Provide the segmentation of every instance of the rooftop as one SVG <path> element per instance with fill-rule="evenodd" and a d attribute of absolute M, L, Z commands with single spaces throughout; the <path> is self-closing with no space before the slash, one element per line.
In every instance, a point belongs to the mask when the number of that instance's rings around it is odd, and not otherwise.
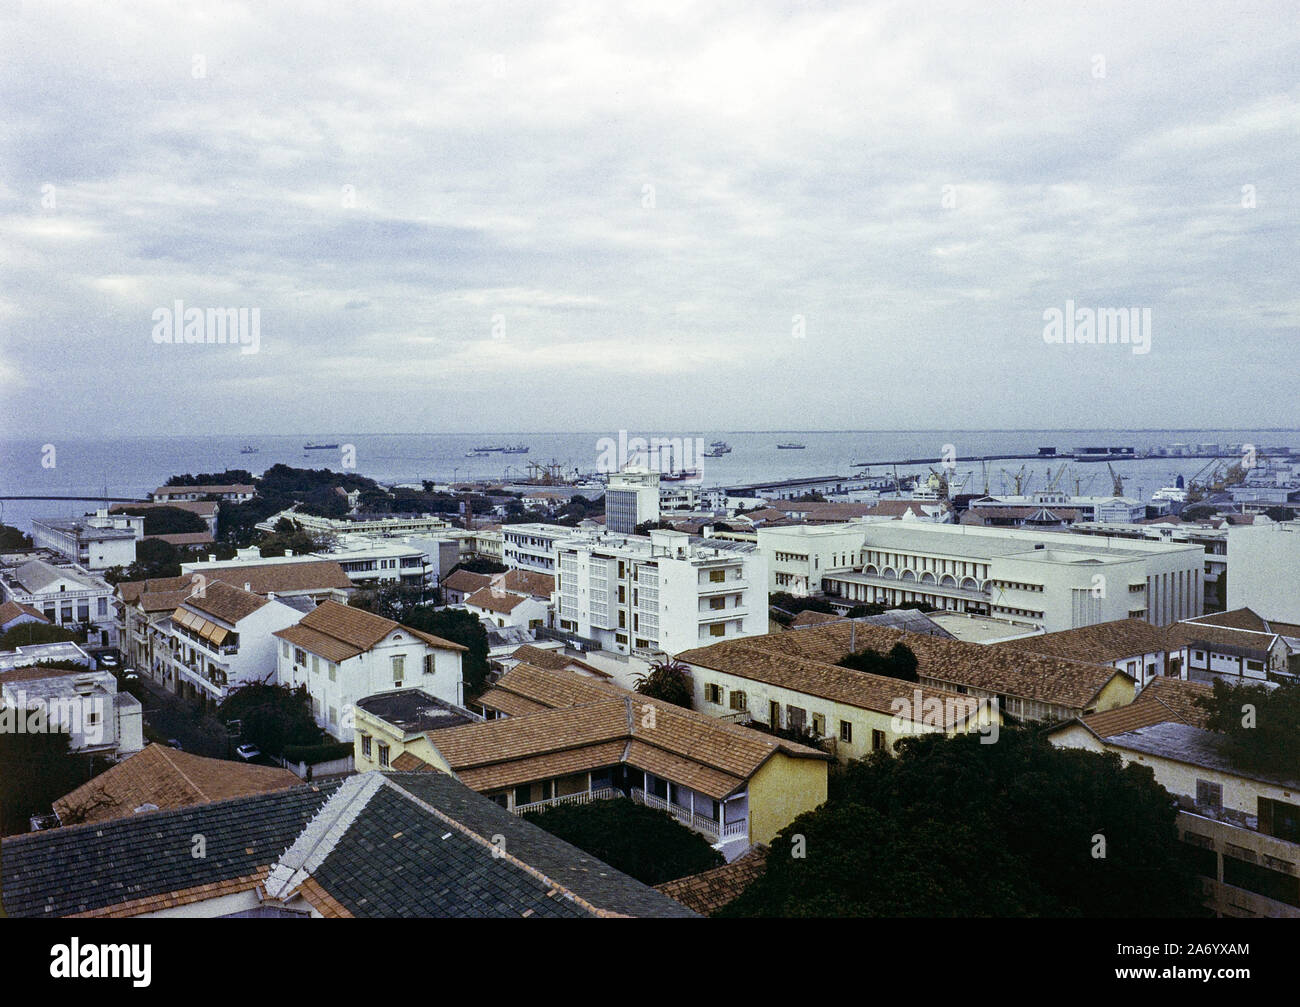
<path fill-rule="evenodd" d="M 419 689 L 405 689 L 363 697 L 356 704 L 360 709 L 397 728 L 407 735 L 477 722 L 480 720 L 469 712 L 437 698 Z"/>
<path fill-rule="evenodd" d="M 1164 629 L 1140 619 L 1129 618 L 1100 623 L 1068 630 L 1019 638 L 992 644 L 995 648 L 1025 652 L 1102 664 L 1152 653 L 1162 653 L 1168 649 L 1169 641 Z"/>
<path fill-rule="evenodd" d="M 1184 723 L 1166 721 L 1108 737 L 1107 742 L 1110 746 L 1152 755 L 1283 787 L 1291 790 L 1300 789 L 1300 774 L 1261 773 L 1242 769 L 1232 757 L 1228 738 L 1224 735 Z"/>
<path fill-rule="evenodd" d="M 1174 721 L 1201 728 L 1207 727 L 1208 716 L 1196 703 L 1197 697 L 1209 697 L 1214 693 L 1210 685 L 1167 677 L 1153 679 L 1131 704 L 1083 717 L 1081 722 L 1098 737 L 1105 738 L 1167 721 Z"/>

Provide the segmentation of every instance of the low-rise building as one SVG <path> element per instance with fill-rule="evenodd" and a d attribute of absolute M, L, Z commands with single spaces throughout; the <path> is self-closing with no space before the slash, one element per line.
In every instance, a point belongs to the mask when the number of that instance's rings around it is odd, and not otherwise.
<path fill-rule="evenodd" d="M 69 747 L 73 752 L 119 758 L 133 754 L 143 748 L 143 711 L 140 702 L 130 694 L 118 692 L 116 678 L 112 673 L 75 665 L 67 668 L 42 665 L 13 666 L 0 671 L 0 733 L 40 733 L 63 732 L 69 734 Z"/>
<path fill-rule="evenodd" d="M 80 518 L 51 518 L 33 519 L 31 523 L 33 546 L 50 551 L 87 570 L 104 570 L 113 567 L 125 567 L 136 561 L 136 543 L 143 538 L 144 518 L 127 515 L 110 515 L 106 509 Z"/>
<path fill-rule="evenodd" d="M 0 606 L 0 632 L 6 632 L 18 625 L 29 624 L 38 624 L 47 625 L 51 622 L 38 610 L 32 606 L 13 601 L 4 601 Z"/>
<path fill-rule="evenodd" d="M 244 503 L 252 500 L 256 493 L 256 488 L 249 484 L 203 484 L 186 486 L 180 485 L 172 485 L 160 487 L 154 490 L 151 495 L 154 502 L 165 503 L 201 501 L 209 497 L 215 497 L 221 501 L 232 503 Z"/>
<path fill-rule="evenodd" d="M 1280 632 L 1284 625 L 1276 626 L 1246 608 L 1207 615 L 1174 624 L 1167 629 L 1171 663 L 1176 662 L 1180 675 L 1194 681 L 1209 682 L 1221 678 L 1229 682 L 1295 681 L 1300 676 L 1300 627 L 1286 625 L 1285 629 L 1293 635 L 1287 636 Z"/>
<path fill-rule="evenodd" d="M 477 617 L 490 620 L 498 627 L 514 627 L 524 629 L 537 629 L 546 627 L 550 620 L 550 609 L 549 600 L 543 601 L 537 598 L 507 590 L 499 584 L 494 583 L 465 598 L 464 608 Z"/>
<path fill-rule="evenodd" d="M 416 687 L 450 704 L 464 705 L 461 657 L 466 647 L 359 609 L 327 601 L 302 618 L 274 632 L 276 653 L 271 659 L 278 683 L 292 687 L 306 686 L 317 723 L 340 741 L 353 741 L 355 708 L 360 699 L 371 695 Z"/>
<path fill-rule="evenodd" d="M 112 603 L 114 589 L 102 578 L 75 564 L 56 565 L 34 558 L 16 567 L 0 569 L 0 590 L 3 600 L 40 611 L 47 622 L 66 628 L 87 627 L 87 643 L 91 646 L 115 647 L 119 644 L 116 616 Z"/>
<path fill-rule="evenodd" d="M 766 560 L 769 592 L 783 592 L 799 597 L 820 593 L 824 576 L 853 570 L 858 564 L 863 541 L 861 526 L 835 524 L 830 525 L 796 525 L 759 528 L 757 532 L 758 549 Z"/>
<path fill-rule="evenodd" d="M 492 584 L 492 575 L 478 573 L 463 569 L 457 569 L 441 582 L 444 603 L 450 606 L 461 606 L 468 597 Z"/>
<path fill-rule="evenodd" d="M 1000 649 L 1038 654 L 1101 665 L 1108 665 L 1125 672 L 1134 679 L 1140 691 L 1156 678 L 1170 674 L 1168 659 L 1170 644 L 1167 632 L 1142 620 L 1124 619 L 1053 633 L 1026 636 L 991 644 Z"/>

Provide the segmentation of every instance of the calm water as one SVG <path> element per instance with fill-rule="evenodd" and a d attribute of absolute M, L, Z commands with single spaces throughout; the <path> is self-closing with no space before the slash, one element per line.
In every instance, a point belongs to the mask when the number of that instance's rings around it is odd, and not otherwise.
<path fill-rule="evenodd" d="M 57 441 L 50 452 L 42 440 L 0 438 L 0 496 L 86 494 L 141 498 L 174 474 L 222 471 L 228 468 L 246 468 L 256 475 L 277 462 L 299 467 L 342 469 L 342 450 L 303 451 L 305 442 L 353 445 L 356 472 L 384 482 L 482 478 L 525 479 L 529 462 L 557 462 L 567 471 L 595 472 L 603 438 L 618 439 L 618 430 L 586 433 L 407 434 L 395 435 L 330 432 L 276 436 L 88 438 Z M 963 492 L 978 492 L 984 487 L 980 465 L 961 465 L 961 457 L 999 453 L 1035 453 L 1040 446 L 1054 446 L 1063 451 L 1086 445 L 1127 445 L 1141 449 L 1168 443 L 1243 443 L 1300 448 L 1300 430 L 1272 431 L 873 431 L 819 432 L 656 431 L 632 430 L 628 437 L 685 437 L 728 441 L 734 450 L 723 458 L 701 460 L 705 485 L 731 485 L 760 480 L 851 473 L 853 461 L 940 458 L 946 444 L 953 444 L 958 460 L 956 483 L 969 472 Z M 1154 459 L 1114 464 L 1126 481 L 1126 493 L 1145 498 L 1180 474 L 1189 479 L 1207 464 L 1201 459 Z M 74 516 L 94 507 L 90 502 L 44 501 L 0 501 L 4 523 L 26 528 L 32 516 Z M 1109 493 L 1111 482 L 1104 463 L 1075 465 L 1083 493 Z M 529 454 L 465 458 L 474 446 L 519 443 L 530 445 Z M 992 493 L 1012 488 L 999 470 L 1018 471 L 1022 462 L 989 462 L 989 483 Z M 1045 488 L 1047 463 L 1029 462 L 1030 490 Z M 783 440 L 804 443 L 805 450 L 777 450 Z M 240 454 L 245 444 L 260 448 L 257 454 Z"/>

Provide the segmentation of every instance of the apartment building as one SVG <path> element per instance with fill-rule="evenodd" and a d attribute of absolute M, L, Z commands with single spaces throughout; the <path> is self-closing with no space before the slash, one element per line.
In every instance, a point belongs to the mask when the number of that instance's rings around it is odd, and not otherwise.
<path fill-rule="evenodd" d="M 764 558 L 751 543 L 693 537 L 676 531 L 654 530 L 648 537 L 587 533 L 558 543 L 557 627 L 623 654 L 651 655 L 677 652 L 709 641 L 754 635 L 767 631 L 767 572 Z"/>
<path fill-rule="evenodd" d="M 397 583 L 420 585 L 428 583 L 432 568 L 424 548 L 398 540 L 372 538 L 365 536 L 343 536 L 327 550 L 313 553 L 262 558 L 257 547 L 241 548 L 231 560 L 210 560 L 182 563 L 182 573 L 222 577 L 226 569 L 262 567 L 298 563 L 308 559 L 336 563 L 354 585 L 367 585 Z"/>
<path fill-rule="evenodd" d="M 641 468 L 630 467 L 621 472 L 610 474 L 604 496 L 605 505 L 606 527 L 612 532 L 628 535 L 633 534 L 638 524 L 646 522 L 658 522 L 660 518 L 660 473 Z"/>
<path fill-rule="evenodd" d="M 1140 618 L 1159 626 L 1198 615 L 1203 611 L 1203 551 L 1197 546 L 1130 540 L 1119 543 L 1068 533 L 892 521 L 865 524 L 857 569 L 823 576 L 822 588 L 830 601 L 846 609 L 867 602 L 900 607 L 919 602 L 945 610 L 1015 619 L 1052 632 L 1124 618 Z"/>
<path fill-rule="evenodd" d="M 416 687 L 446 702 L 462 706 L 464 689 L 461 662 L 464 646 L 352 607 L 327 601 L 292 624 L 274 631 L 272 663 L 278 683 L 292 688 L 306 686 L 318 725 L 342 742 L 353 740 L 356 703 L 366 696 Z"/>
<path fill-rule="evenodd" d="M 77 564 L 56 565 L 39 559 L 30 559 L 16 566 L 0 569 L 0 594 L 4 600 L 39 611 L 47 622 L 69 629 L 84 626 L 88 628 L 87 645 L 94 647 L 117 647 L 119 638 L 116 614 L 112 604 L 114 589 L 104 580 Z"/>
<path fill-rule="evenodd" d="M 99 510 L 96 514 L 78 518 L 45 518 L 31 520 L 33 547 L 51 551 L 88 570 L 104 570 L 116 566 L 125 567 L 136 561 L 136 544 L 144 535 L 144 517 L 120 514 L 112 515 L 106 510 Z"/>
<path fill-rule="evenodd" d="M 501 560 L 507 567 L 529 569 L 553 575 L 556 571 L 557 543 L 575 535 L 576 530 L 568 526 L 532 522 L 502 526 L 503 547 Z"/>
<path fill-rule="evenodd" d="M 163 641 L 153 652 L 162 667 L 164 685 L 171 691 L 204 704 L 219 705 L 236 687 L 258 681 L 272 681 L 276 664 L 274 632 L 297 622 L 303 613 L 289 605 L 219 581 L 209 581 L 198 590 L 192 584 L 170 615 L 156 624 Z"/>
<path fill-rule="evenodd" d="M 1149 767 L 1155 780 L 1179 801 L 1178 833 L 1202 879 L 1205 905 L 1220 916 L 1300 918 L 1300 779 L 1291 774 L 1245 769 L 1236 763 L 1223 735 L 1204 729 L 1205 715 L 1194 703 L 1195 695 L 1209 695 L 1207 686 L 1162 678 L 1133 705 L 1069 723 L 1048 734 L 1053 745 L 1116 753 L 1124 764 Z"/>

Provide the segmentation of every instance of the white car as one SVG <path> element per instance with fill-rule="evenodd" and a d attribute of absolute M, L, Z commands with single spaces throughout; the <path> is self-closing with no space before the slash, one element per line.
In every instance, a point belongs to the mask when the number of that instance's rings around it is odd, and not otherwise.
<path fill-rule="evenodd" d="M 235 750 L 236 755 L 242 760 L 247 761 L 251 761 L 261 755 L 260 750 L 254 745 L 250 743 L 246 743 L 237 747 Z"/>

